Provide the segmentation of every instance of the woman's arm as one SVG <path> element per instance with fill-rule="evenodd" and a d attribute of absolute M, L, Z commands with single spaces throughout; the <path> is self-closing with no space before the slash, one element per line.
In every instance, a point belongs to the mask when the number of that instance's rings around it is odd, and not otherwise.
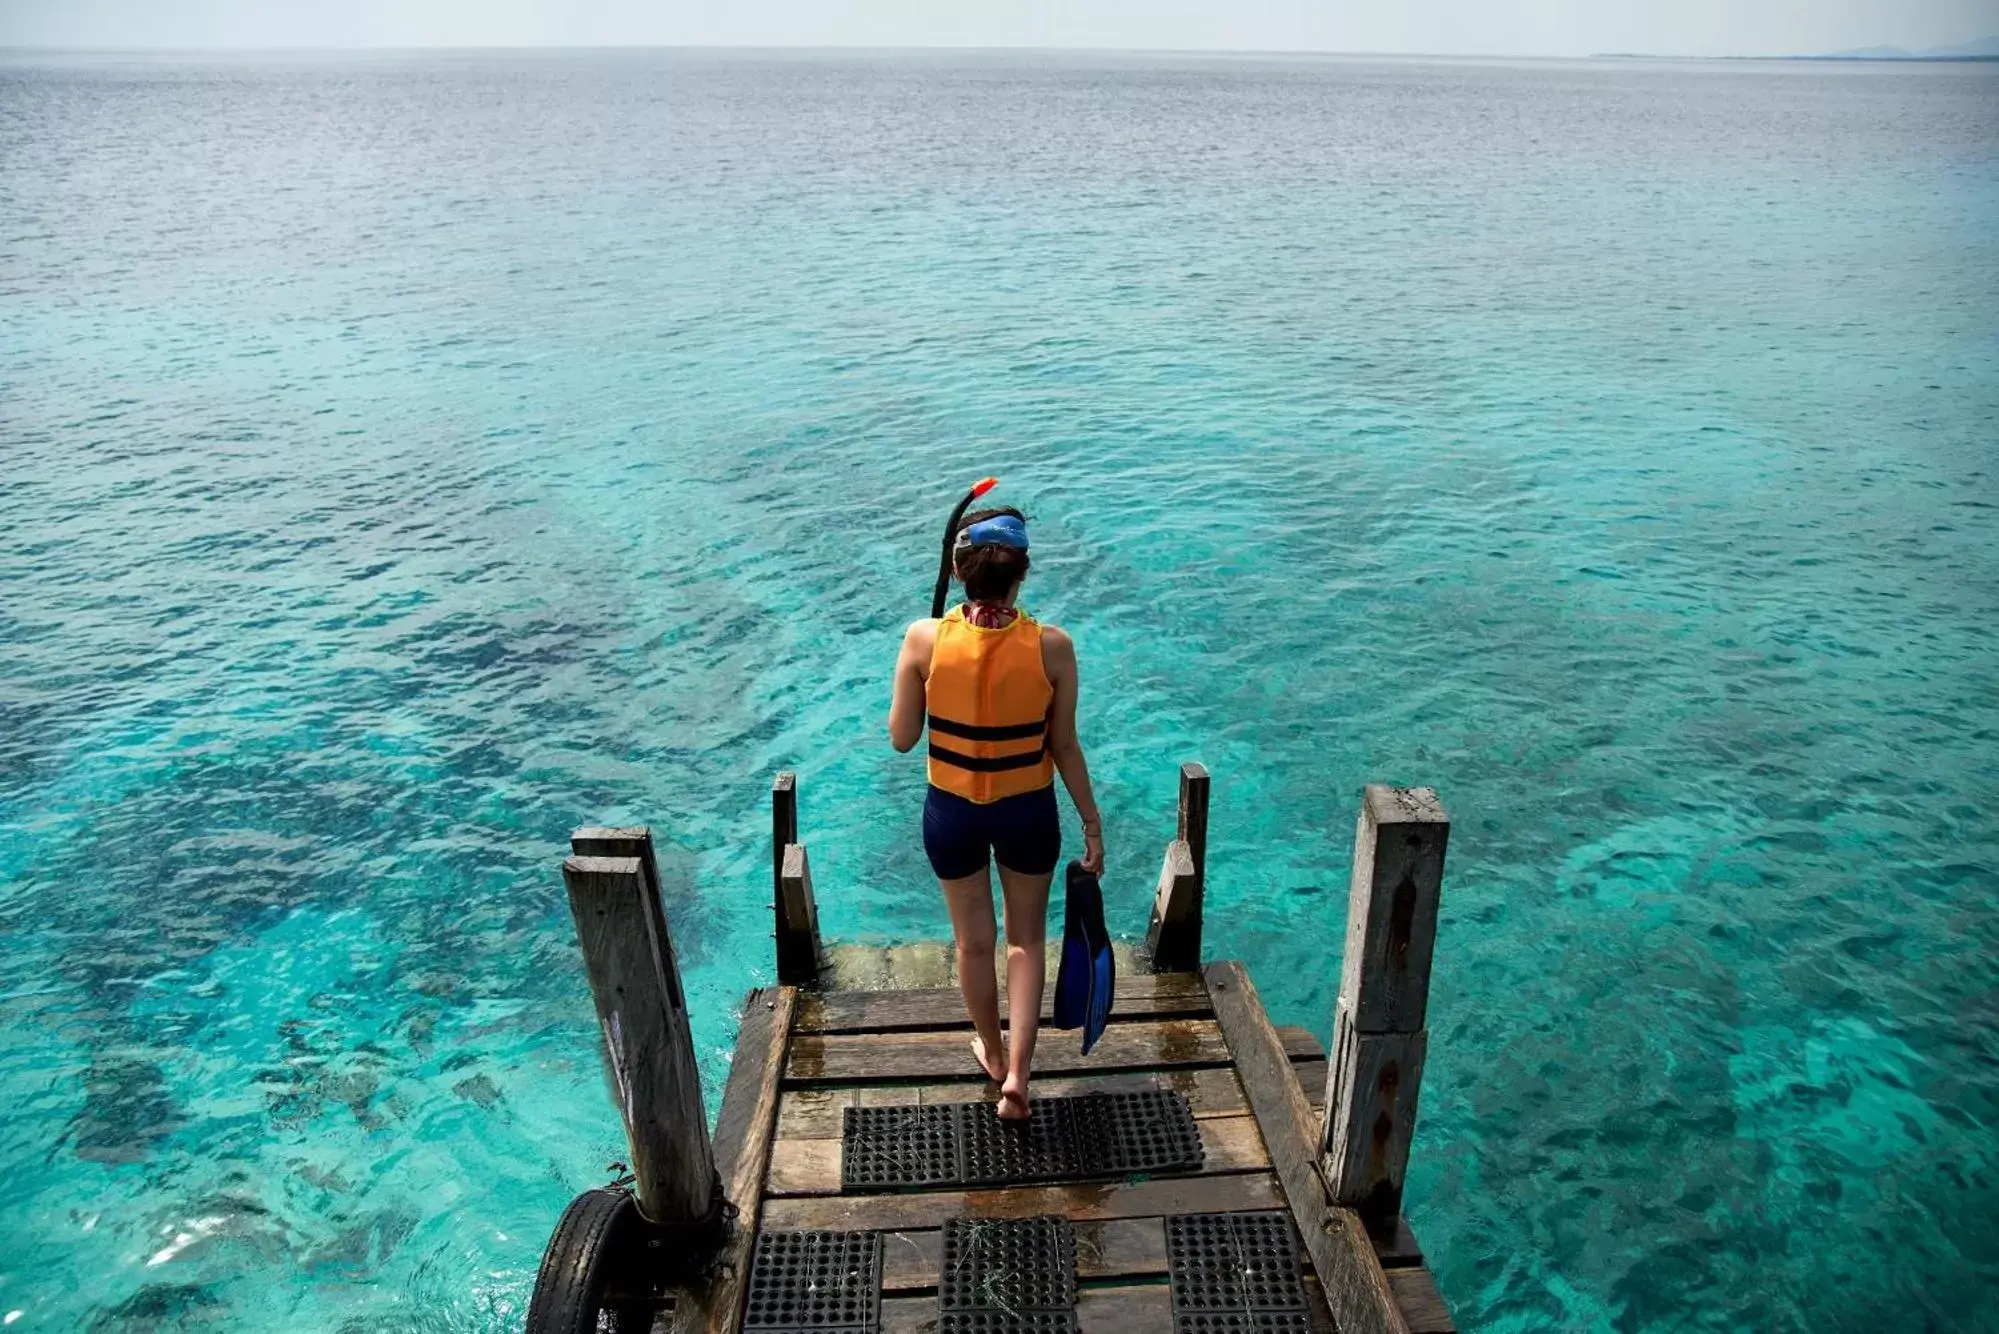
<path fill-rule="evenodd" d="M 926 684 L 927 672 L 935 641 L 936 621 L 927 619 L 912 623 L 908 628 L 896 664 L 888 726 L 890 741 L 896 752 L 906 752 L 913 748 L 922 735 L 926 716 Z"/>
<path fill-rule="evenodd" d="M 1078 693 L 1078 670 L 1073 641 L 1059 629 L 1044 626 L 1042 636 L 1043 662 L 1055 694 L 1050 707 L 1047 743 L 1054 763 L 1082 821 L 1085 843 L 1083 866 L 1093 874 L 1101 874 L 1104 863 L 1101 817 L 1095 801 L 1089 771 L 1076 730 L 1076 709 Z"/>

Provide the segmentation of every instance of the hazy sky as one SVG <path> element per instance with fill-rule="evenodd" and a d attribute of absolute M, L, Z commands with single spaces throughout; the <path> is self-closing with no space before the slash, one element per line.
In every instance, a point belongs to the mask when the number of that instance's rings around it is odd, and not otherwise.
<path fill-rule="evenodd" d="M 1569 55 L 1611 51 L 1719 54 L 1814 52 L 1880 43 L 1921 49 L 1999 33 L 1999 0 L 0 0 L 0 45 L 108 47 L 538 45 L 680 45 L 1007 46 L 1354 51 Z"/>

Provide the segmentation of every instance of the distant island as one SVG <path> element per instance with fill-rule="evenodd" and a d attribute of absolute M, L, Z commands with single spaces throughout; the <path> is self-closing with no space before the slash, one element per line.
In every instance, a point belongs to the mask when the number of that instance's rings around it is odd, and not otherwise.
<path fill-rule="evenodd" d="M 1816 55 L 1786 57 L 1793 59 L 1829 60 L 1904 60 L 1927 61 L 1976 60 L 1999 60 L 1999 36 L 1979 39 L 1951 46 L 1915 51 L 1893 46 L 1876 46 L 1846 50 Z"/>
<path fill-rule="evenodd" d="M 1846 61 L 1905 61 L 1910 62 L 1999 61 L 1999 35 L 1954 45 L 1913 51 L 1900 47 L 1883 45 L 1814 54 L 1708 57 L 1731 60 Z M 1609 52 L 1599 54 L 1597 58 L 1612 59 L 1650 59 L 1686 57 L 1663 57 L 1655 53 Z"/>

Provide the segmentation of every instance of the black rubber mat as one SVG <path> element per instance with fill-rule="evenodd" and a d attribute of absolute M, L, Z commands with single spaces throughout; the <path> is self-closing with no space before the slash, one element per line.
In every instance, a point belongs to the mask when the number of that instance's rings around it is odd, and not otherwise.
<path fill-rule="evenodd" d="M 1312 1334 L 1315 1326 L 1307 1305 L 1301 1255 L 1292 1219 L 1280 1211 L 1172 1216 L 1167 1221 L 1167 1249 L 1175 1334 Z"/>
<path fill-rule="evenodd" d="M 1304 1311 L 1307 1307 L 1301 1259 L 1291 1218 L 1282 1212 L 1182 1215 L 1167 1219 L 1168 1266 L 1175 1314 L 1199 1311 Z"/>
<path fill-rule="evenodd" d="M 1126 1093 L 1087 1095 L 1074 1101 L 1104 1104 L 1093 1108 L 1086 1122 L 1092 1127 L 1093 1141 L 1087 1145 L 1079 1142 L 1079 1152 L 1093 1152 L 1103 1135 L 1094 1128 L 1109 1124 L 1108 1161 L 1110 1172 L 1119 1175 L 1150 1174 L 1199 1168 L 1205 1157 L 1196 1121 L 1183 1094 L 1170 1090 L 1151 1090 Z"/>
<path fill-rule="evenodd" d="M 1315 1334 L 1315 1327 L 1307 1312 L 1235 1311 L 1204 1311 L 1175 1315 L 1174 1334 Z"/>
<path fill-rule="evenodd" d="M 985 1309 L 1007 1311 L 1031 1309 L 1064 1310 L 1074 1307 L 1076 1296 L 1076 1244 L 1073 1228 L 1065 1218 L 1045 1217 L 1016 1220 L 949 1219 L 944 1230 L 942 1268 L 939 1280 L 939 1304 L 942 1311 Z"/>
<path fill-rule="evenodd" d="M 742 1328 L 747 1331 L 809 1331 L 813 1334 L 874 1334 L 879 1330 L 883 1251 L 879 1232 L 779 1231 L 759 1235 L 751 1268 Z"/>
<path fill-rule="evenodd" d="M 847 1192 L 940 1186 L 1011 1184 L 1198 1171 L 1205 1157 L 1198 1129 L 1184 1095 L 1167 1089 L 1036 1099 L 1032 1116 L 1025 1124 L 1000 1122 L 989 1102 L 846 1108 L 843 1121 L 842 1190 Z"/>
<path fill-rule="evenodd" d="M 844 1111 L 841 1179 L 843 1192 L 875 1188 L 960 1184 L 963 1180 L 963 1160 L 959 1142 L 959 1116 L 955 1105 L 909 1105 L 905 1106 L 849 1107 Z"/>
<path fill-rule="evenodd" d="M 937 1327 L 937 1334 L 1076 1334 L 1078 1327 L 1074 1311 L 1026 1311 L 972 1310 L 941 1313 Z"/>
<path fill-rule="evenodd" d="M 984 1104 L 964 1104 L 960 1117 L 960 1139 L 963 1155 L 962 1183 L 970 1185 L 1054 1180 L 1082 1175 L 1082 1160 L 1078 1157 L 1072 1126 L 1070 1099 L 1037 1100 L 1027 1123 L 1003 1122 Z"/>
<path fill-rule="evenodd" d="M 1076 1244 L 1073 1226 L 1063 1217 L 1040 1217 L 1024 1219 L 951 1219 L 945 1224 L 942 1263 L 938 1286 L 940 1315 L 937 1334 L 1076 1334 Z"/>

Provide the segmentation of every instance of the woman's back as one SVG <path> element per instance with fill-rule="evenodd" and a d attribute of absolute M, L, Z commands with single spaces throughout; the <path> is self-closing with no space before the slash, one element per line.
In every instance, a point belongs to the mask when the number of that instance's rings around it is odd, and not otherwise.
<path fill-rule="evenodd" d="M 999 628 L 972 623 L 961 606 L 937 622 L 926 684 L 927 723 L 930 733 L 928 776 L 934 786 L 981 804 L 1036 790 L 1052 784 L 1055 772 L 1047 744 L 1048 714 L 1055 693 L 1043 656 L 1042 627 L 1022 612 Z"/>

